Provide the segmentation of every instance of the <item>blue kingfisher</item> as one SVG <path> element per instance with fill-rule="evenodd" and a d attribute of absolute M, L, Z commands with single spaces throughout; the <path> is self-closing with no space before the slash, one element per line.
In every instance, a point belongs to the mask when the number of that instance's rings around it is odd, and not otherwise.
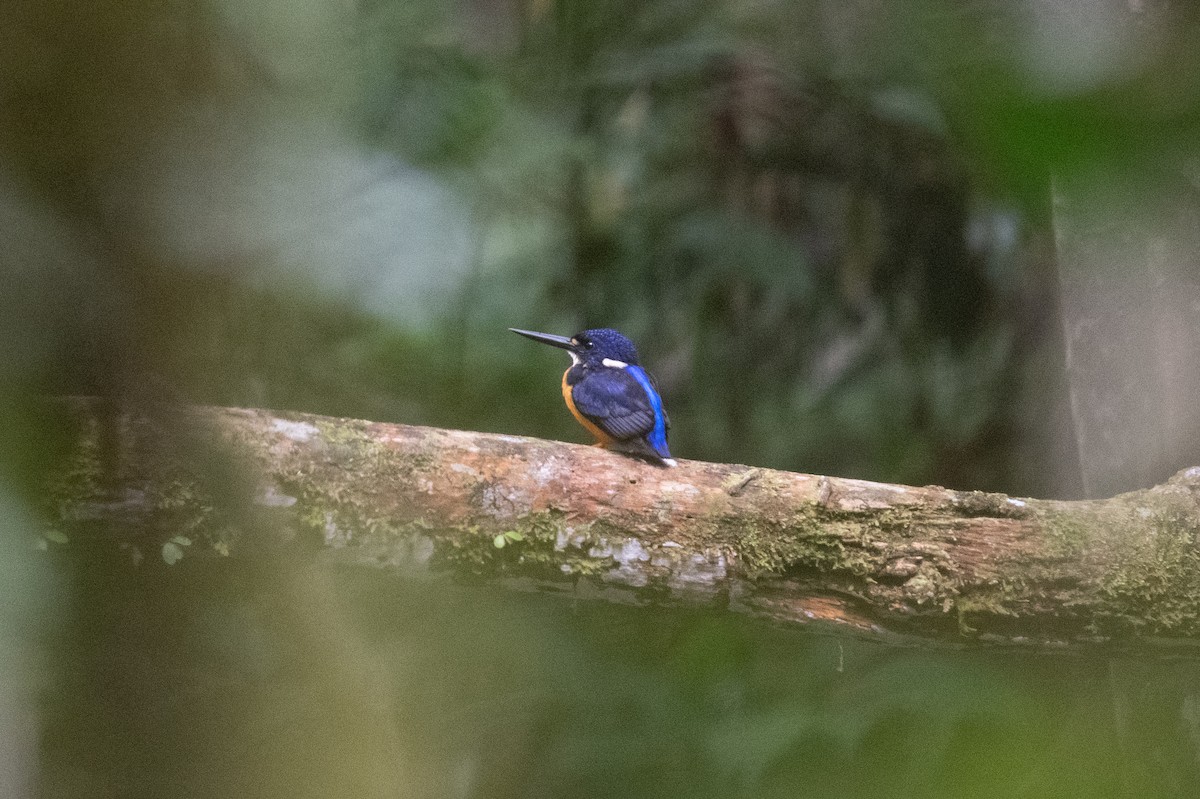
<path fill-rule="evenodd" d="M 638 355 L 634 343 L 615 330 L 605 328 L 584 330 L 569 338 L 562 336 L 511 328 L 511 331 L 536 341 L 567 350 L 573 362 L 563 375 L 562 390 L 567 407 L 583 427 L 593 434 L 599 446 L 634 455 L 668 467 L 677 466 L 668 449 L 667 436 L 669 421 L 653 379 L 638 363 Z"/>

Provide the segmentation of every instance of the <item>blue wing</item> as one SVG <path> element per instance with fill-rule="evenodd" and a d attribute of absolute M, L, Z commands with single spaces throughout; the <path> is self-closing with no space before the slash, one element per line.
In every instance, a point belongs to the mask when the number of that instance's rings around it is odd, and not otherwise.
<path fill-rule="evenodd" d="M 644 439 L 660 458 L 670 458 L 666 436 L 669 422 L 651 377 L 641 367 L 632 365 L 621 368 L 607 368 L 588 372 L 585 377 L 573 386 L 572 400 L 578 410 L 607 434 L 620 441 Z"/>
<path fill-rule="evenodd" d="M 618 440 L 626 440 L 645 435 L 654 429 L 656 420 L 653 406 L 647 393 L 638 380 L 623 369 L 606 368 L 589 373 L 573 387 L 572 398 L 578 410 L 607 434 Z"/>

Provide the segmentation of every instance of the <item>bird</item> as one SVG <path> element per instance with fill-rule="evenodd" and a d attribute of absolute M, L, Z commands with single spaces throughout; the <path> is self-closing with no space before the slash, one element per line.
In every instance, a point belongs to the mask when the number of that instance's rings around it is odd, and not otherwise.
<path fill-rule="evenodd" d="M 579 423 L 595 437 L 599 446 L 642 458 L 663 466 L 674 468 L 677 464 L 668 449 L 667 434 L 670 423 L 653 378 L 640 364 L 636 347 L 629 338 L 610 328 L 587 329 L 568 337 L 513 328 L 508 328 L 513 332 L 533 340 L 566 350 L 573 362 L 562 377 L 562 391 L 567 407 Z"/>

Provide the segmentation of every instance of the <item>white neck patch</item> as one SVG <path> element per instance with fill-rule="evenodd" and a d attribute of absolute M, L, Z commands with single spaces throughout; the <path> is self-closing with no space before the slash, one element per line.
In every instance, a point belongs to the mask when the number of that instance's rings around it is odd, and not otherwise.
<path fill-rule="evenodd" d="M 603 366 L 614 368 L 624 368 L 630 365 L 625 362 L 618 360 L 605 358 L 601 361 Z"/>
<path fill-rule="evenodd" d="M 577 354 L 572 351 L 568 350 L 568 353 L 572 360 L 572 365 L 580 365 L 581 361 Z"/>

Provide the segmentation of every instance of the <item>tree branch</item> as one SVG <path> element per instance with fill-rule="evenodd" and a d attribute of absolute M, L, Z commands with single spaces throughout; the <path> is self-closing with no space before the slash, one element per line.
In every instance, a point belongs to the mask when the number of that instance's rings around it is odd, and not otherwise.
<path fill-rule="evenodd" d="M 115 539 L 132 553 L 154 554 L 174 536 L 184 535 L 186 556 L 316 544 L 327 557 L 407 571 L 464 575 L 517 587 L 623 602 L 714 606 L 784 622 L 833 624 L 869 635 L 903 634 L 944 641 L 981 640 L 1049 644 L 1153 637 L 1191 643 L 1200 635 L 1200 469 L 1185 470 L 1164 485 L 1099 501 L 1067 502 L 1011 498 L 1004 495 L 896 485 L 691 461 L 669 470 L 592 447 L 527 438 L 257 410 L 193 408 L 179 417 L 118 413 L 92 400 L 70 405 L 80 426 L 78 449 L 55 487 L 58 525 L 73 545 Z M 241 471 L 213 467 L 232 451 Z"/>

